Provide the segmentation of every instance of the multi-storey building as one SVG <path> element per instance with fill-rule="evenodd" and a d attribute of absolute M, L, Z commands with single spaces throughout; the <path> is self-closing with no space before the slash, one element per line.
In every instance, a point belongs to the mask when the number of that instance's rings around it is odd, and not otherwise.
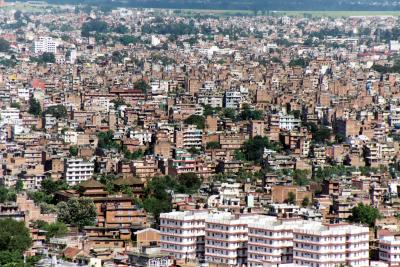
<path fill-rule="evenodd" d="M 379 238 L 379 260 L 382 261 L 386 262 L 389 266 L 398 266 L 400 263 L 400 240 L 399 236 L 394 235 L 391 235 L 387 236 L 383 236 Z"/>
<path fill-rule="evenodd" d="M 191 260 L 200 259 L 198 260 L 204 259 L 204 247 L 205 225 L 205 221 L 208 215 L 208 211 L 186 211 L 182 212 L 177 212 L 165 213 L 160 215 L 160 221 L 161 251 L 167 253 L 177 259 L 186 259 Z"/>
<path fill-rule="evenodd" d="M 260 216 L 256 215 L 243 216 L 238 217 L 230 213 L 222 213 L 218 214 L 213 214 L 206 219 L 205 254 L 205 259 L 207 263 L 217 265 L 222 264 L 225 266 L 241 266 L 247 263 L 247 252 L 248 230 L 248 224 L 259 219 Z"/>
<path fill-rule="evenodd" d="M 197 129 L 195 125 L 188 125 L 181 130 L 177 130 L 175 133 L 175 141 L 176 147 L 181 148 L 190 149 L 188 148 L 193 148 L 200 149 L 202 146 L 202 137 L 203 133 L 201 129 Z"/>
<path fill-rule="evenodd" d="M 293 263 L 293 229 L 302 225 L 305 221 L 299 219 L 279 220 L 275 217 L 265 216 L 257 221 L 251 222 L 248 226 L 248 266 L 252 267 L 255 266 L 276 265 L 289 263 Z M 314 222 L 306 222 L 310 224 Z"/>
<path fill-rule="evenodd" d="M 51 53 L 56 53 L 57 44 L 53 39 L 52 37 L 40 37 L 39 39 L 34 42 L 34 46 L 33 49 L 35 54 L 44 53 L 46 52 Z"/>
<path fill-rule="evenodd" d="M 225 93 L 224 100 L 224 107 L 228 108 L 237 109 L 241 107 L 242 100 L 242 96 L 241 92 L 237 91 L 229 91 Z"/>
<path fill-rule="evenodd" d="M 203 259 L 212 266 L 216 265 L 229 266 L 241 266 L 245 264 L 251 267 L 257 266 L 273 266 L 292 263 L 296 266 L 328 267 L 340 265 L 353 266 L 369 266 L 369 232 L 367 227 L 344 224 L 331 224 L 325 225 L 318 221 L 308 221 L 298 218 L 282 219 L 272 216 L 267 216 L 252 214 L 235 215 L 228 212 L 216 213 L 212 214 L 205 211 L 187 211 L 161 214 L 161 236 L 162 250 L 177 259 L 192 259 L 196 258 Z"/>
<path fill-rule="evenodd" d="M 94 164 L 93 162 L 85 161 L 81 158 L 70 158 L 65 160 L 64 177 L 68 185 L 75 185 L 87 180 L 88 180 L 92 177 L 94 169 Z"/>
<path fill-rule="evenodd" d="M 307 223 L 300 227 L 296 227 L 293 232 L 294 237 L 293 242 L 293 263 L 313 267 L 332 267 L 340 265 L 353 266 L 369 266 L 369 231 L 367 227 L 341 224 L 330 225 Z"/>

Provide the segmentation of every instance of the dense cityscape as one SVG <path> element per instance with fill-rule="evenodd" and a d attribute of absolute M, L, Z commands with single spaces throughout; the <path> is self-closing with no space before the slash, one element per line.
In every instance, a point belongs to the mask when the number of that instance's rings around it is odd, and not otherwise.
<path fill-rule="evenodd" d="M 41 1 L 15 2 L 0 2 L 0 266 L 120 267 L 137 266 L 161 267 L 178 266 L 235 266 L 388 267 L 400 265 L 400 17 L 393 15 L 316 16 L 309 13 L 292 15 L 265 9 L 229 12 L 182 9 L 169 9 L 50 4 Z"/>

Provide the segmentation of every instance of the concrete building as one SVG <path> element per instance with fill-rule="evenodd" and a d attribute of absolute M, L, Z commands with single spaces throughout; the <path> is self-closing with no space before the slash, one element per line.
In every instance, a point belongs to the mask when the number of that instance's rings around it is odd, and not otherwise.
<path fill-rule="evenodd" d="M 35 54 L 46 53 L 44 52 L 50 53 L 54 53 L 54 55 L 57 51 L 57 44 L 53 39 L 52 37 L 40 37 L 38 40 L 34 41 L 34 45 L 33 49 Z"/>
<path fill-rule="evenodd" d="M 314 267 L 334 267 L 342 264 L 346 266 L 369 266 L 369 229 L 365 227 L 344 224 L 328 225 L 307 223 L 300 227 L 296 227 L 293 232 L 294 237 L 293 242 L 293 260 L 294 264 L 304 265 Z"/>
<path fill-rule="evenodd" d="M 92 177 L 94 169 L 94 163 L 92 162 L 86 161 L 81 158 L 70 158 L 65 160 L 64 177 L 68 185 L 76 185 L 84 181 L 88 180 Z"/>
<path fill-rule="evenodd" d="M 379 260 L 385 262 L 390 266 L 398 266 L 400 263 L 400 241 L 399 236 L 392 234 L 394 235 L 383 236 L 379 238 Z"/>
<path fill-rule="evenodd" d="M 175 212 L 165 213 L 160 215 L 160 235 L 161 251 L 167 253 L 177 259 L 188 259 L 192 260 L 199 259 L 204 259 L 204 247 L 205 225 L 205 221 L 208 216 L 208 211 L 185 211 L 183 212 Z"/>

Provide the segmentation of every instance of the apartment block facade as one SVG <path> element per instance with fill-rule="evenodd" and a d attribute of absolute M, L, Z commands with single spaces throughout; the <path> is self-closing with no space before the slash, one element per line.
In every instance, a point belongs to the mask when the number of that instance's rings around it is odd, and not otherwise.
<path fill-rule="evenodd" d="M 204 250 L 205 228 L 205 221 L 208 216 L 208 211 L 186 211 L 182 212 L 177 212 L 165 213 L 160 215 L 160 234 L 161 238 L 160 242 L 161 246 L 161 251 L 168 254 L 176 259 L 187 260 L 204 259 Z"/>
<path fill-rule="evenodd" d="M 341 265 L 360 267 L 369 266 L 369 231 L 367 227 L 343 224 L 326 224 L 316 221 L 309 221 L 297 218 L 285 219 L 280 219 L 276 217 L 252 214 L 232 214 L 228 212 L 215 213 L 186 211 L 161 214 L 161 245 L 162 251 L 177 259 L 203 259 L 211 266 L 241 266 L 246 265 L 250 267 L 275 266 L 286 264 L 292 264 L 296 266 L 325 267 L 333 267 Z"/>
<path fill-rule="evenodd" d="M 333 267 L 341 265 L 358 267 L 369 266 L 369 229 L 365 227 L 343 224 L 326 225 L 322 224 L 307 223 L 299 227 L 295 227 L 293 231 L 293 263 L 313 267 Z"/>

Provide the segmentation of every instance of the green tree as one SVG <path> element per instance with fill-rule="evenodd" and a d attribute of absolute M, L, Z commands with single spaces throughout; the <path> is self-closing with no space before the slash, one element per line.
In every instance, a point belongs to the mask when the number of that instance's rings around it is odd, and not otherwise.
<path fill-rule="evenodd" d="M 228 118 L 232 120 L 235 120 L 236 118 L 236 111 L 234 109 L 230 108 L 227 108 L 223 110 L 222 115 L 223 117 Z"/>
<path fill-rule="evenodd" d="M 178 175 L 177 179 L 178 183 L 178 192 L 185 193 L 195 193 L 199 189 L 201 184 L 201 180 L 198 175 L 192 172 L 188 173 L 185 173 Z"/>
<path fill-rule="evenodd" d="M 220 149 L 221 147 L 220 143 L 216 141 L 210 141 L 212 142 L 207 142 L 206 147 L 208 149 Z"/>
<path fill-rule="evenodd" d="M 154 215 L 157 225 L 159 222 L 159 215 L 163 212 L 167 212 L 171 211 L 171 196 L 169 192 L 170 190 L 174 190 L 177 186 L 177 181 L 169 176 L 162 177 L 156 177 L 151 180 L 148 184 L 145 189 L 145 198 L 143 202 L 143 206 L 146 211 L 151 213 Z"/>
<path fill-rule="evenodd" d="M 58 105 L 48 107 L 46 111 L 45 110 L 45 114 L 49 114 L 53 116 L 58 119 L 62 118 L 66 118 L 68 114 L 68 112 L 65 106 L 60 104 Z"/>
<path fill-rule="evenodd" d="M 28 112 L 33 115 L 37 116 L 41 115 L 42 112 L 40 103 L 35 98 L 31 97 L 29 101 L 29 108 Z"/>
<path fill-rule="evenodd" d="M 111 130 L 110 130 L 106 132 L 100 132 L 97 134 L 98 140 L 98 147 L 104 149 L 116 149 L 121 150 L 122 147 L 121 146 L 115 139 L 114 141 L 114 132 Z"/>
<path fill-rule="evenodd" d="M 310 204 L 310 199 L 308 197 L 304 197 L 302 201 L 302 206 L 304 207 L 308 207 Z"/>
<path fill-rule="evenodd" d="M 108 24 L 104 21 L 100 19 L 92 19 L 82 24 L 81 33 L 81 34 L 83 37 L 87 37 L 91 36 L 92 33 L 103 33 L 107 32 L 108 28 Z"/>
<path fill-rule="evenodd" d="M 96 207 L 92 200 L 89 198 L 85 198 L 72 198 L 65 202 L 61 202 L 57 204 L 58 212 L 58 217 L 59 221 L 78 227 L 79 230 L 82 230 L 84 226 L 90 226 L 95 225 L 97 216 Z"/>
<path fill-rule="evenodd" d="M 145 81 L 142 79 L 140 80 L 135 82 L 134 84 L 134 88 L 140 90 L 145 94 L 147 94 L 147 93 L 151 88 L 149 84 Z"/>
<path fill-rule="evenodd" d="M 309 181 L 307 177 L 309 173 L 307 170 L 301 170 L 297 169 L 293 171 L 292 176 L 294 181 L 297 185 L 302 186 L 306 185 L 310 182 Z"/>
<path fill-rule="evenodd" d="M 358 205 L 352 208 L 352 211 L 351 209 L 352 215 L 348 219 L 352 222 L 360 223 L 368 225 L 372 228 L 374 226 L 377 219 L 381 218 L 381 216 L 377 208 L 375 208 L 369 205 L 364 205 L 363 203 L 359 203 Z"/>
<path fill-rule="evenodd" d="M 54 222 L 56 223 L 47 224 L 43 227 L 41 229 L 46 231 L 46 239 L 48 240 L 51 238 L 56 237 L 60 237 L 65 236 L 68 232 L 68 228 L 66 224 L 62 222 Z"/>
<path fill-rule="evenodd" d="M 10 43 L 6 40 L 4 38 L 0 38 L 0 52 L 8 52 L 10 48 Z"/>
<path fill-rule="evenodd" d="M 243 109 L 242 110 L 239 115 L 239 118 L 242 120 L 258 120 L 262 119 L 263 115 L 263 112 L 259 110 L 252 110 L 249 105 L 244 105 Z"/>
<path fill-rule="evenodd" d="M 75 157 L 78 155 L 79 150 L 77 146 L 70 146 L 69 150 L 70 156 Z"/>
<path fill-rule="evenodd" d="M 195 126 L 199 129 L 204 129 L 205 127 L 205 118 L 202 116 L 196 115 L 192 115 L 183 121 L 187 124 L 197 125 Z"/>
<path fill-rule="evenodd" d="M 265 137 L 257 136 L 252 139 L 248 140 L 244 145 L 242 150 L 246 156 L 246 159 L 250 161 L 254 161 L 258 163 L 261 163 L 264 153 L 264 149 L 271 149 L 276 151 L 280 151 L 280 147 L 276 143 L 271 143 L 267 137 Z"/>
<path fill-rule="evenodd" d="M 18 179 L 16 183 L 15 188 L 16 192 L 18 193 L 22 191 L 24 187 L 24 184 L 22 180 L 20 179 Z"/>
<path fill-rule="evenodd" d="M 295 193 L 294 193 L 290 191 L 287 196 L 286 202 L 289 204 L 295 204 L 296 202 L 296 197 Z"/>
<path fill-rule="evenodd" d="M 32 242 L 29 231 L 25 226 L 24 222 L 18 222 L 12 219 L 5 219 L 0 221 L 0 251 L 6 251 L 14 253 L 15 252 L 21 255 L 31 246 Z"/>

